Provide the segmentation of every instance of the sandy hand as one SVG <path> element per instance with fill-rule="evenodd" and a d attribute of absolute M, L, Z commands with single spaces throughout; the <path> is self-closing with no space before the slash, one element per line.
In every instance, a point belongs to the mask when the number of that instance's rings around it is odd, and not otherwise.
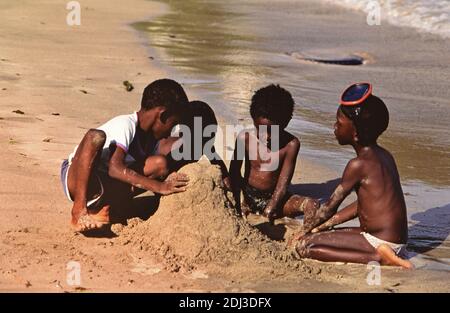
<path fill-rule="evenodd" d="M 230 191 L 232 191 L 231 178 L 229 177 L 224 177 L 222 183 L 223 181 L 223 185 L 225 189 L 225 190 Z"/>
<path fill-rule="evenodd" d="M 329 219 L 329 220 L 324 223 L 323 223 L 316 227 L 311 230 L 311 233 L 315 233 L 323 231 L 328 230 L 334 226 L 335 224 L 335 216 L 334 216 Z"/>
<path fill-rule="evenodd" d="M 310 208 L 306 207 L 304 210 L 303 228 L 306 234 L 312 231 L 313 229 L 321 227 L 322 228 L 327 226 L 325 225 L 320 225 L 323 223 L 329 220 L 334 214 L 335 213 L 331 211 L 326 208 L 326 207 L 321 206 L 317 209 L 312 207 Z"/>
<path fill-rule="evenodd" d="M 306 234 L 307 233 L 302 230 L 295 233 L 290 237 L 287 243 L 287 247 L 291 247 L 294 244 L 302 239 Z"/>
<path fill-rule="evenodd" d="M 269 222 L 272 226 L 274 222 L 274 220 L 276 217 L 276 210 L 274 208 L 270 207 L 266 207 L 263 213 L 263 216 L 267 217 L 269 221 Z"/>
<path fill-rule="evenodd" d="M 174 193 L 182 192 L 186 191 L 189 180 L 188 176 L 186 174 L 178 173 L 174 172 L 169 175 L 165 181 L 161 183 L 160 189 L 158 193 L 162 195 L 168 195 Z"/>
<path fill-rule="evenodd" d="M 247 219 L 248 216 L 251 212 L 251 210 L 245 201 L 245 199 L 241 204 L 240 209 L 241 207 L 241 214 L 244 219 Z"/>

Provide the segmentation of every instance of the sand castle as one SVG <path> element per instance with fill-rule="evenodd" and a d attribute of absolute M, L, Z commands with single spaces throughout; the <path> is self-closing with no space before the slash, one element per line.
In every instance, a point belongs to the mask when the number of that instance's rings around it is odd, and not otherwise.
<path fill-rule="evenodd" d="M 236 215 L 232 203 L 223 189 L 220 168 L 201 161 L 184 167 L 179 171 L 186 174 L 190 177 L 189 188 L 186 192 L 163 197 L 156 213 L 147 220 L 127 226 L 120 234 L 120 240 L 127 241 L 136 246 L 157 256 L 167 269 L 174 271 L 189 271 L 201 268 L 207 271 L 221 274 L 253 277 L 270 276 L 282 276 L 287 274 L 304 275 L 311 273 L 311 269 L 300 260 L 296 259 L 294 253 L 286 247 L 285 243 L 271 240 L 241 218 Z"/>

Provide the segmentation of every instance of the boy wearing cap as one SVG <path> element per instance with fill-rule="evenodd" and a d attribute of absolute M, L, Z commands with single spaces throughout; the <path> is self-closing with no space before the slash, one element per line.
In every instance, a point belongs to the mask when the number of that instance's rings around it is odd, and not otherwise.
<path fill-rule="evenodd" d="M 300 256 L 328 262 L 337 262 L 368 263 L 375 260 L 383 265 L 396 265 L 411 269 L 413 265 L 400 257 L 408 240 L 408 233 L 406 207 L 397 167 L 394 158 L 388 151 L 377 144 L 377 139 L 387 128 L 389 120 L 389 113 L 383 101 L 372 94 L 372 86 L 367 83 L 351 85 L 343 94 L 337 113 L 334 133 L 340 145 L 352 145 L 357 155 L 355 159 L 350 160 L 345 169 L 340 183 L 328 201 L 316 210 L 305 210 L 304 227 L 303 231 L 293 237 L 297 241 L 296 249 Z M 360 226 L 344 228 L 329 231 L 333 226 L 341 224 L 356 217 L 360 218 Z M 358 200 L 337 212 L 339 206 L 352 190 L 356 191 Z"/>

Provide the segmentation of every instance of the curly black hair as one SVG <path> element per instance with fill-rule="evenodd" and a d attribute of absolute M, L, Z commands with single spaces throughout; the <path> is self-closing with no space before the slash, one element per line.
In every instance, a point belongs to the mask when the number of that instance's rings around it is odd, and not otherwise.
<path fill-rule="evenodd" d="M 176 81 L 169 79 L 160 79 L 152 82 L 144 89 L 141 102 L 141 110 L 147 110 L 159 106 L 166 107 L 168 115 L 176 114 L 183 117 L 188 111 L 188 105 L 189 101 L 185 92 L 181 85 Z"/>
<path fill-rule="evenodd" d="M 271 84 L 256 91 L 251 100 L 250 113 L 253 119 L 260 117 L 266 118 L 278 125 L 283 129 L 287 126 L 293 115 L 294 101 L 291 94 L 286 90 L 278 85 Z"/>
<path fill-rule="evenodd" d="M 371 95 L 362 103 L 356 107 L 349 107 L 341 105 L 341 109 L 344 114 L 352 120 L 357 132 L 359 143 L 364 146 L 367 146 L 376 142 L 379 136 L 387 129 L 389 122 L 389 112 L 384 102 L 379 98 L 377 96 Z M 359 108 L 360 112 L 356 118 L 352 111 L 357 110 Z"/>
<path fill-rule="evenodd" d="M 190 115 L 189 119 L 186 121 L 186 125 L 192 130 L 194 130 L 194 124 L 195 118 L 201 118 L 202 126 L 202 130 L 201 128 L 202 134 L 206 128 L 211 125 L 212 133 L 210 137 L 202 136 L 202 146 L 211 139 L 215 138 L 216 133 L 218 124 L 217 119 L 213 110 L 208 104 L 202 101 L 195 100 L 189 103 Z"/>

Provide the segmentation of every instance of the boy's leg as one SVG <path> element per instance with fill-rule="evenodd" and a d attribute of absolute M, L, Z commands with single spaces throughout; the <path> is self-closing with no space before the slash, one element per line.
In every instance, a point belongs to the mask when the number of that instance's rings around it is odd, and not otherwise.
<path fill-rule="evenodd" d="M 412 263 L 397 256 L 391 248 L 385 244 L 380 245 L 376 250 L 360 233 L 361 229 L 358 227 L 351 228 L 344 228 L 334 231 L 306 235 L 296 246 L 297 251 L 302 257 L 311 258 L 323 261 L 337 261 L 359 263 L 367 264 L 371 261 L 376 261 L 383 265 L 387 265 L 400 266 L 409 269 L 415 268 Z"/>
<path fill-rule="evenodd" d="M 290 196 L 284 204 L 282 208 L 282 216 L 295 217 L 304 214 L 306 210 L 314 211 L 318 209 L 320 205 L 319 201 L 308 197 L 305 197 L 295 194 Z"/>
<path fill-rule="evenodd" d="M 168 163 L 166 157 L 159 155 L 155 155 L 147 158 L 144 165 L 143 172 L 144 176 L 155 179 L 165 179 L 167 176 L 169 171 L 168 167 Z"/>
<path fill-rule="evenodd" d="M 130 166 L 130 168 L 140 174 L 149 178 L 163 180 L 168 176 L 169 170 L 168 162 L 166 157 L 161 155 L 152 155 L 154 156 L 149 156 L 143 164 L 134 164 Z M 131 195 L 136 196 L 146 191 L 146 190 L 135 187 L 130 185 Z"/>
<path fill-rule="evenodd" d="M 102 130 L 90 129 L 86 134 L 78 147 L 69 169 L 68 173 L 67 182 L 69 192 L 74 202 L 72 209 L 72 218 L 71 225 L 78 231 L 82 231 L 101 227 L 105 221 L 98 221 L 104 219 L 104 215 L 102 210 L 98 211 L 99 220 L 96 220 L 93 215 L 89 214 L 87 207 L 88 196 L 96 193 L 99 189 L 99 184 L 96 178 L 94 179 L 92 175 L 92 170 L 98 161 L 101 152 L 106 140 L 106 135 Z"/>
<path fill-rule="evenodd" d="M 314 234 L 308 234 L 300 240 L 296 246 L 296 249 L 300 256 L 304 258 L 310 258 L 328 262 L 344 262 L 361 263 L 366 264 L 372 261 L 376 261 L 382 263 L 382 259 L 375 249 L 359 232 L 352 230 L 342 229 L 335 231 L 325 232 Z"/>

